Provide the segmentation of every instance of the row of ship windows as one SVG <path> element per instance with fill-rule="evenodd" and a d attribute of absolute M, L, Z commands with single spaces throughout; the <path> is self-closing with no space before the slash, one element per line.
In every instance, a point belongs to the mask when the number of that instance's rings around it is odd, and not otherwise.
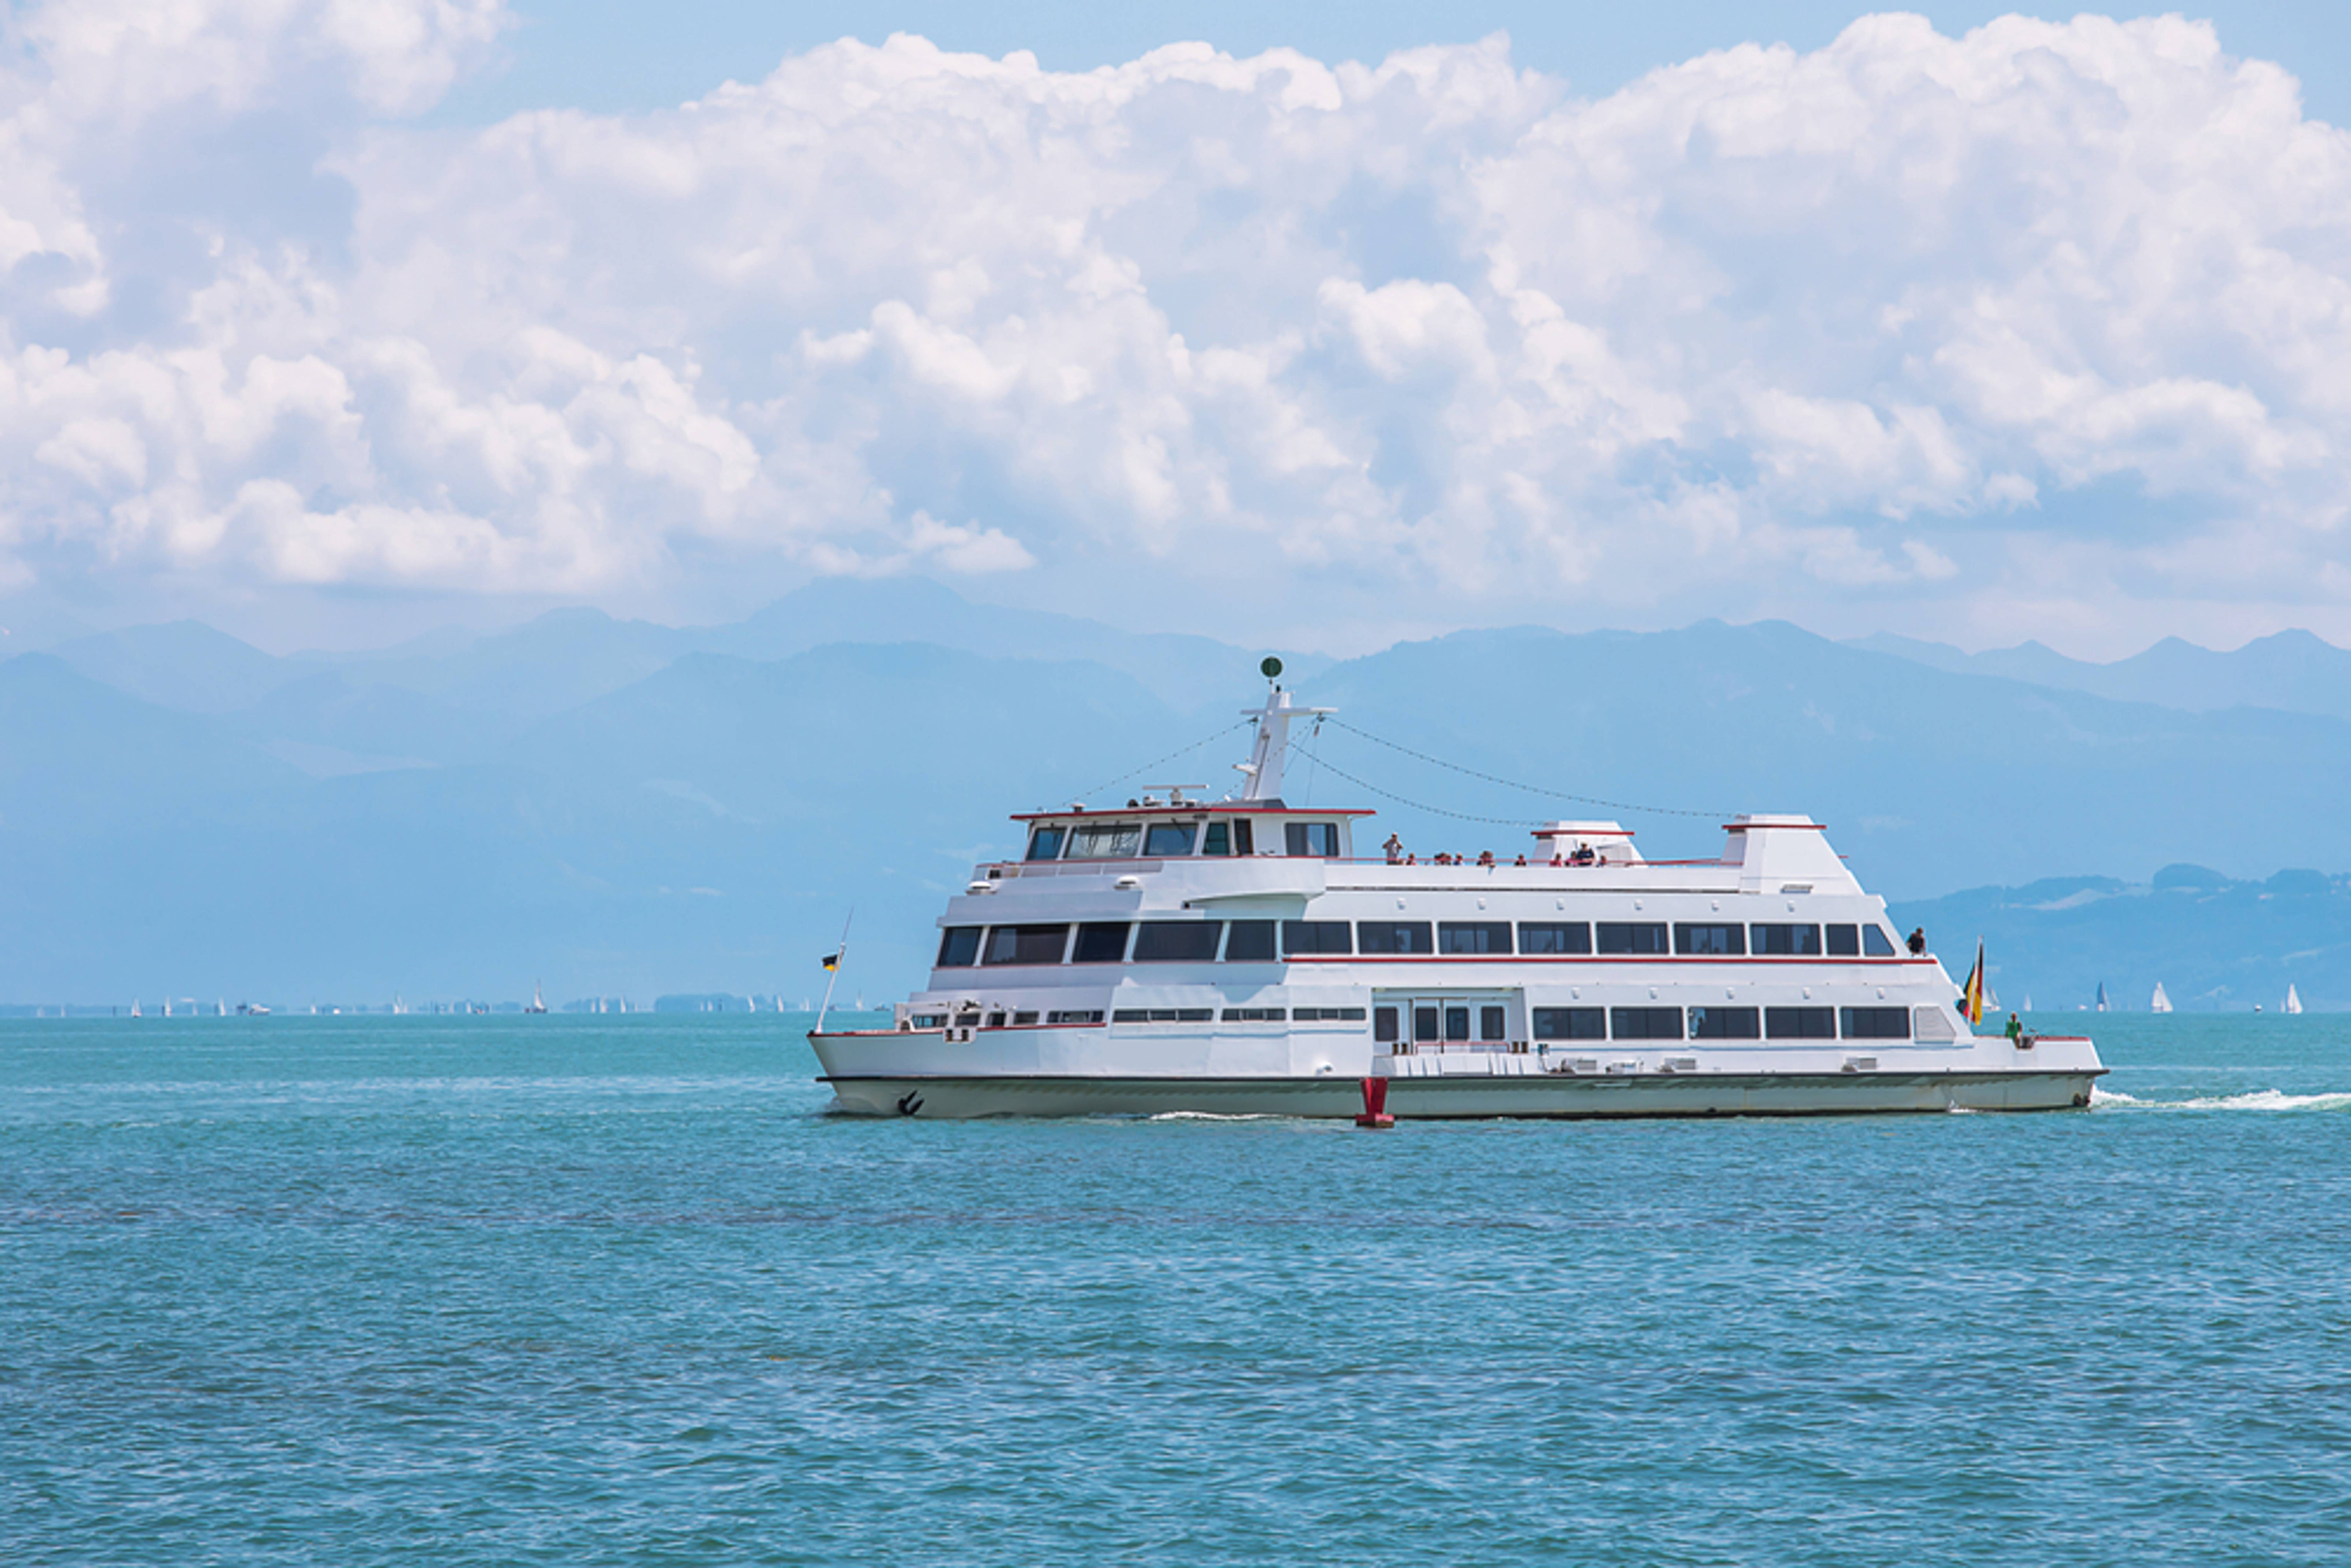
<path fill-rule="evenodd" d="M 1043 826 L 1034 830 L 1024 859 L 1030 862 L 1189 857 L 1195 853 L 1217 857 L 1255 855 L 1253 822 L 1242 818 L 1205 822 L 1164 822 L 1146 825 L 1137 822 L 1083 823 L 1074 827 Z M 1284 852 L 1294 857 L 1337 858 L 1339 852 L 1338 826 L 1332 822 L 1285 822 Z"/>
<path fill-rule="evenodd" d="M 1282 956 L 1896 956 L 1891 936 L 1876 925 L 1778 923 L 1732 924 L 1600 922 L 1458 922 L 1189 920 L 947 927 L 943 933 L 937 962 L 940 967 L 1074 963 L 1270 961 L 1276 956 L 1277 927 Z"/>
<path fill-rule="evenodd" d="M 1911 1032 L 1911 1010 L 1904 1007 L 1537 1007 L 1531 1009 L 1533 1039 L 1543 1041 L 1691 1040 L 1907 1040 Z M 1472 1008 L 1467 1004 L 1415 1004 L 1409 1010 L 1410 1040 L 1416 1043 L 1471 1040 Z M 1364 1021 L 1367 1011 L 1362 1007 L 1223 1008 L 1223 1021 Z M 1113 1023 L 1207 1022 L 1217 1019 L 1217 1009 L 1204 1008 L 1116 1009 L 1110 1016 Z M 1369 1009 L 1374 1040 L 1383 1043 L 1402 1042 L 1407 1010 L 1393 1005 Z M 1507 1009 L 1496 1004 L 1477 1008 L 1477 1040 L 1500 1042 L 1507 1038 Z M 1029 1027 L 1040 1021 L 1038 1011 L 985 1013 L 984 1028 Z M 1052 1025 L 1101 1025 L 1102 1009 L 1052 1010 L 1044 1019 Z M 915 1029 L 946 1028 L 951 1014 L 914 1014 L 909 1020 Z M 984 1015 L 975 1012 L 952 1018 L 961 1027 L 982 1027 Z"/>
<path fill-rule="evenodd" d="M 1220 1014 L 1223 1021 L 1364 1021 L 1367 1010 L 1360 1007 L 1302 1007 L 1290 1009 L 1277 1008 L 1225 1008 Z M 1112 1021 L 1121 1023 L 1210 1021 L 1217 1016 L 1217 1009 L 1206 1008 L 1114 1009 Z M 956 1026 L 994 1028 L 1035 1026 L 1040 1019 L 1039 1011 L 967 1013 L 952 1017 Z M 1101 1009 L 1051 1010 L 1042 1016 L 1051 1025 L 1100 1025 L 1105 1016 Z M 951 1014 L 912 1014 L 909 1022 L 915 1029 L 945 1028 L 951 1022 Z"/>

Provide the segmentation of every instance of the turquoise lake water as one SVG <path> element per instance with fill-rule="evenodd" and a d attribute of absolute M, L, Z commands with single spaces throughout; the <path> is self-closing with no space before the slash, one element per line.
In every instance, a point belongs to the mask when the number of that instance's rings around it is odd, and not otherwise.
<path fill-rule="evenodd" d="M 2110 1016 L 2095 1020 L 2112 1073 L 2089 1113 L 1761 1122 L 1427 1124 L 1381 1134 L 1283 1121 L 872 1123 L 828 1117 L 800 1019 L 558 1017 L 0 1021 L 0 1563 L 926 1563 L 2342 1564 L 2351 1547 L 2351 1019 Z"/>

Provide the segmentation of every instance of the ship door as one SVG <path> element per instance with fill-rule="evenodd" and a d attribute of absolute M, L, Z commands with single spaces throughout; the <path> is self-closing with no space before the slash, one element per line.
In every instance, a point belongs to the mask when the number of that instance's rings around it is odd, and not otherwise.
<path fill-rule="evenodd" d="M 1410 1037 L 1416 1046 L 1435 1046 L 1447 1042 L 1467 1042 L 1472 1039 L 1473 1008 L 1466 998 L 1417 998 L 1409 1004 Z"/>

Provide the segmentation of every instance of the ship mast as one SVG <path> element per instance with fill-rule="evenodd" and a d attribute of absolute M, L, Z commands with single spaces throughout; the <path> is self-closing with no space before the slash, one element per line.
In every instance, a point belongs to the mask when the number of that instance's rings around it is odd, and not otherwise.
<path fill-rule="evenodd" d="M 1281 805 L 1284 767 L 1289 747 L 1289 727 L 1295 718 L 1323 716 L 1336 712 L 1332 708 L 1292 706 L 1290 695 L 1277 682 L 1283 666 L 1278 658 L 1269 656 L 1259 666 L 1270 685 L 1264 707 L 1243 712 L 1256 722 L 1256 737 L 1249 762 L 1234 766 L 1248 779 L 1237 800 Z"/>

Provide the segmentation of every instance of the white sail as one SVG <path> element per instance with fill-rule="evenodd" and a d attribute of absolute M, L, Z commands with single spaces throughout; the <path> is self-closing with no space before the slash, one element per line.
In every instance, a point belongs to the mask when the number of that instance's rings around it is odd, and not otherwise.
<path fill-rule="evenodd" d="M 2155 987 L 2150 1004 L 2150 1012 L 2167 1014 L 2173 1011 L 2173 1006 L 2161 982 L 2159 980 Z"/>
<path fill-rule="evenodd" d="M 2108 1001 L 2102 980 L 2098 985 L 2094 1010 L 2101 1013 L 2108 1010 Z"/>
<path fill-rule="evenodd" d="M 2304 1008 L 2295 987 L 2290 983 L 2289 989 L 2283 1009 L 2285 1013 L 2298 1015 L 2304 1012 Z"/>

